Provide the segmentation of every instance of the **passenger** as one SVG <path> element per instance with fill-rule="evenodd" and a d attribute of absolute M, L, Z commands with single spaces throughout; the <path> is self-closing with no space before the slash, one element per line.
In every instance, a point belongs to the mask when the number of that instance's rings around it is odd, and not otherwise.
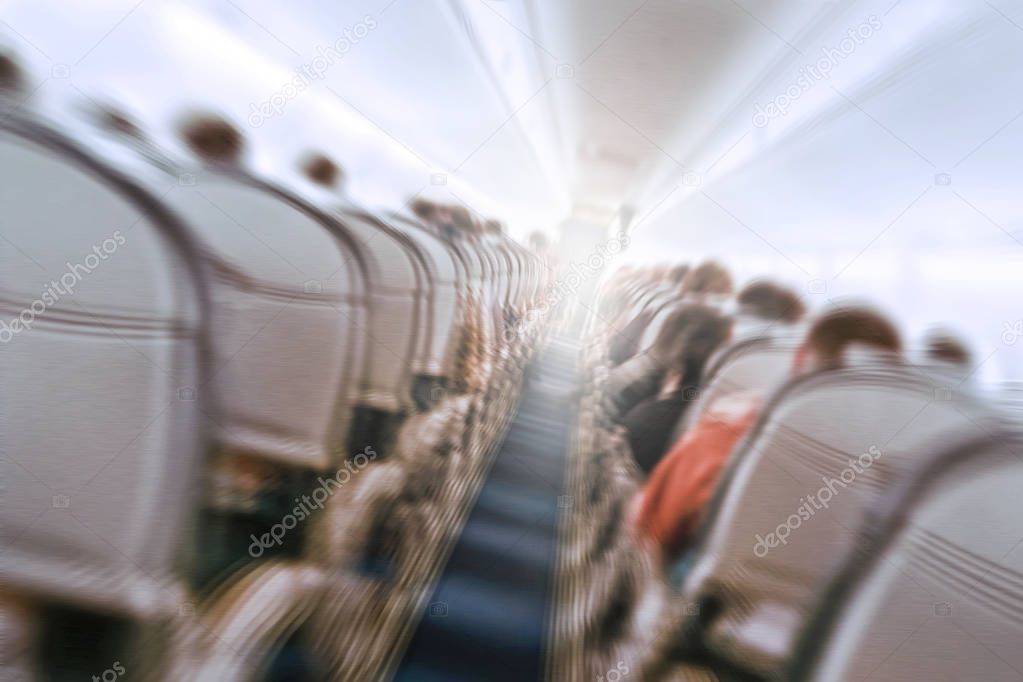
<path fill-rule="evenodd" d="M 679 264 L 670 269 L 666 277 L 666 281 L 675 289 L 679 288 L 690 270 L 689 264 Z"/>
<path fill-rule="evenodd" d="M 634 502 L 634 528 L 642 543 L 646 544 L 666 563 L 671 563 L 688 547 L 732 451 L 758 418 L 761 409 L 757 396 L 725 397 L 715 402 L 695 426 L 679 440 L 657 467 Z M 858 307 L 842 307 L 823 314 L 812 326 L 794 358 L 792 372 L 794 377 L 813 371 L 841 367 L 846 349 L 853 344 L 862 344 L 875 349 L 898 353 L 902 346 L 897 330 L 883 315 L 870 309 Z"/>
<path fill-rule="evenodd" d="M 733 321 L 710 307 L 699 305 L 686 310 L 685 328 L 680 331 L 681 361 L 677 367 L 669 371 L 658 396 L 644 400 L 629 412 L 622 422 L 627 431 L 627 437 L 637 464 L 645 474 L 649 474 L 665 454 L 673 429 L 699 390 L 703 372 L 708 360 L 713 353 L 730 335 Z"/>
<path fill-rule="evenodd" d="M 198 156 L 210 163 L 235 163 L 241 159 L 246 144 L 239 130 L 226 120 L 214 114 L 203 113 L 192 116 L 182 124 L 182 134 L 190 149 Z"/>
<path fill-rule="evenodd" d="M 939 330 L 929 333 L 925 340 L 926 350 L 926 356 L 928 360 L 939 364 L 955 366 L 963 368 L 968 367 L 972 364 L 972 354 L 965 343 L 949 332 Z"/>
<path fill-rule="evenodd" d="M 617 366 L 634 356 L 641 350 L 640 344 L 647 329 L 659 310 L 658 306 L 649 305 L 638 314 L 618 329 L 609 339 L 608 350 L 608 358 L 612 366 Z M 657 266 L 651 271 L 645 293 L 662 288 L 666 283 L 676 288 L 679 283 L 673 279 L 679 274 L 674 269 L 663 266 Z M 688 270 L 687 266 L 680 266 Z"/>
<path fill-rule="evenodd" d="M 731 295 L 734 290 L 733 280 L 726 268 L 716 261 L 707 261 L 687 272 L 681 286 L 681 293 L 685 296 L 702 297 L 710 295 L 720 295 L 724 296 Z"/>
<path fill-rule="evenodd" d="M 620 422 L 633 408 L 646 399 L 655 397 L 663 384 L 669 371 L 683 368 L 685 351 L 683 347 L 686 337 L 685 330 L 692 321 L 707 319 L 707 307 L 699 304 L 686 304 L 671 314 L 662 326 L 652 347 L 647 351 L 632 358 L 612 370 L 607 385 L 610 411 L 613 419 Z"/>
<path fill-rule="evenodd" d="M 800 321 L 805 313 L 805 306 L 796 293 L 785 287 L 766 280 L 757 280 L 746 285 L 737 295 L 738 313 L 740 315 L 789 324 L 793 324 Z"/>
<path fill-rule="evenodd" d="M 345 175 L 342 169 L 331 159 L 321 153 L 314 152 L 307 155 L 300 163 L 301 170 L 304 175 L 317 184 L 327 188 L 343 189 Z"/>
<path fill-rule="evenodd" d="M 21 91 L 24 87 L 24 75 L 22 69 L 18 64 L 10 55 L 6 54 L 0 53 L 0 93 L 5 91 L 14 92 Z"/>

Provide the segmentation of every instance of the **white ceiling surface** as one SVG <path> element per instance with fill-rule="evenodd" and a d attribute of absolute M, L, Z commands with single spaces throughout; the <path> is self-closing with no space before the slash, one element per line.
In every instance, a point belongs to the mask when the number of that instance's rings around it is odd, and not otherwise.
<path fill-rule="evenodd" d="M 1023 376 L 1023 343 L 998 345 L 1004 326 L 1023 318 L 1018 302 L 1023 276 L 1023 218 L 1019 193 L 1023 168 L 1023 0 L 349 0 L 93 0 L 69 6 L 56 0 L 9 0 L 0 6 L 0 32 L 32 65 L 44 100 L 102 92 L 125 102 L 159 133 L 188 105 L 216 106 L 242 124 L 258 153 L 254 162 L 275 173 L 310 146 L 330 150 L 348 169 L 352 194 L 367 204 L 393 205 L 416 193 L 467 203 L 482 213 L 504 216 L 518 237 L 536 227 L 550 229 L 574 210 L 609 222 L 622 205 L 635 207 L 637 221 L 626 259 L 646 261 L 719 255 L 743 276 L 769 271 L 823 300 L 852 293 L 870 295 L 898 313 L 912 330 L 945 319 L 970 328 L 979 354 L 997 351 L 983 371 Z M 319 53 L 350 31 L 372 24 L 373 28 L 306 90 L 258 128 L 246 124 L 253 104 L 266 101 Z M 754 126 L 754 113 L 786 90 L 830 49 L 841 49 L 849 30 L 873 23 L 871 35 L 835 60 L 828 79 L 805 81 L 787 114 Z M 952 184 L 935 183 L 946 172 Z"/>

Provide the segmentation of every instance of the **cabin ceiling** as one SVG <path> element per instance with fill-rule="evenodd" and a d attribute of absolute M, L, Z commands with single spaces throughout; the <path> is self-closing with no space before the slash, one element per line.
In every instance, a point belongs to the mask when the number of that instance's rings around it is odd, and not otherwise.
<path fill-rule="evenodd" d="M 1006 153 L 984 185 L 993 221 L 1018 231 L 1021 216 L 1001 212 L 1019 164 L 1009 165 L 1020 138 L 1011 122 L 1023 105 L 1023 4 L 1012 0 L 859 0 L 852 2 L 793 0 L 326 0 L 95 0 L 70 6 L 57 0 L 8 0 L 0 10 L 0 35 L 33 67 L 40 100 L 110 96 L 164 134 L 188 107 L 214 107 L 241 123 L 265 170 L 279 173 L 308 148 L 325 149 L 346 166 L 355 198 L 371 205 L 396 205 L 414 194 L 465 203 L 485 215 L 503 215 L 519 237 L 534 228 L 550 229 L 574 213 L 592 221 L 609 220 L 625 205 L 656 238 L 632 251 L 693 248 L 712 253 L 734 237 L 716 223 L 741 221 L 765 239 L 750 237 L 749 250 L 788 253 L 786 229 L 803 236 L 838 206 L 882 226 L 940 173 L 971 149 L 1004 126 L 1000 142 L 981 151 Z M 762 128 L 750 124 L 757 106 L 785 92 L 805 66 L 875 16 L 881 30 L 799 100 L 790 113 Z M 297 70 L 314 68 L 326 55 L 332 60 L 276 113 L 251 126 L 254 107 L 278 98 Z M 861 235 L 842 229 L 814 235 L 822 248 L 863 246 Z M 879 187 L 867 201 L 842 182 L 842 172 Z M 787 209 L 783 217 L 766 214 L 780 205 Z M 738 198 L 725 202 L 726 189 Z"/>

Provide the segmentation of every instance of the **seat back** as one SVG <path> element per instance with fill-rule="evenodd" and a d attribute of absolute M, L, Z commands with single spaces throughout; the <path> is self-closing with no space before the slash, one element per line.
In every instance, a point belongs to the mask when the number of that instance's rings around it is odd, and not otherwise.
<path fill-rule="evenodd" d="M 1021 435 L 995 431 L 978 442 L 968 442 L 941 452 L 877 506 L 859 534 L 864 552 L 839 573 L 801 643 L 794 680 L 867 679 L 885 681 L 940 679 L 1018 681 L 1023 665 L 1023 547 L 1023 514 L 1019 514 L 1018 501 L 1023 484 L 1023 441 Z"/>
<path fill-rule="evenodd" d="M 347 210 L 337 213 L 341 225 L 355 240 L 367 266 L 367 285 L 368 301 L 371 311 L 367 342 L 372 348 L 362 380 L 361 404 L 389 413 L 408 412 L 413 407 L 412 392 L 414 368 L 424 360 L 416 357 L 422 351 L 418 339 L 421 326 L 428 326 L 430 322 L 426 303 L 429 297 L 425 284 L 425 266 L 410 239 L 370 215 L 359 211 Z"/>
<path fill-rule="evenodd" d="M 419 375 L 449 378 L 453 368 L 454 340 L 462 311 L 459 306 L 459 296 L 465 285 L 465 273 L 461 268 L 457 255 L 438 237 L 428 232 L 419 224 L 407 221 L 398 220 L 391 216 L 385 219 L 388 225 L 402 234 L 415 246 L 426 268 L 429 294 L 427 301 L 428 312 L 417 335 L 423 337 L 414 371 Z"/>
<path fill-rule="evenodd" d="M 642 352 L 652 347 L 662 327 L 677 307 L 680 300 L 675 293 L 661 295 L 650 303 L 650 321 L 645 328 L 639 342 L 638 351 Z"/>
<path fill-rule="evenodd" d="M 778 334 L 766 336 L 756 336 L 740 339 L 717 351 L 708 362 L 700 389 L 693 404 L 684 413 L 674 435 L 678 438 L 692 427 L 716 400 L 731 393 L 742 391 L 751 391 L 761 394 L 765 399 L 784 383 L 791 373 L 792 361 L 799 342 L 799 334 Z"/>
<path fill-rule="evenodd" d="M 698 558 L 685 582 L 683 596 L 702 613 L 703 641 L 712 652 L 766 676 L 777 673 L 826 578 L 853 548 L 853 530 L 884 488 L 953 435 L 957 438 L 983 427 L 983 409 L 969 397 L 955 394 L 948 400 L 936 400 L 934 387 L 919 372 L 889 364 L 866 364 L 807 377 L 783 389 L 743 444 L 735 452 L 698 549 Z"/>
<path fill-rule="evenodd" d="M 0 120 L 0 203 L 3 207 L 3 239 L 0 245 L 0 343 L 0 369 L 5 389 L 0 414 L 4 434 L 0 520 L 4 533 L 0 580 L 6 589 L 137 613 L 176 609 L 177 595 L 166 597 L 184 524 L 189 517 L 201 457 L 207 445 L 209 346 L 206 298 L 207 275 L 186 229 L 154 194 L 137 181 L 131 154 L 116 165 L 89 152 L 91 145 L 26 114 L 6 113 Z"/>
<path fill-rule="evenodd" d="M 361 254 L 356 254 L 353 245 L 339 238 L 331 218 L 297 197 L 233 168 L 211 169 L 197 165 L 185 166 L 190 182 L 166 195 L 172 206 L 193 228 L 216 275 L 211 294 L 215 372 L 213 383 L 221 409 L 216 432 L 221 452 L 252 455 L 294 466 L 323 469 L 337 463 L 344 450 L 365 342 L 360 335 L 372 322 L 368 314 Z"/>

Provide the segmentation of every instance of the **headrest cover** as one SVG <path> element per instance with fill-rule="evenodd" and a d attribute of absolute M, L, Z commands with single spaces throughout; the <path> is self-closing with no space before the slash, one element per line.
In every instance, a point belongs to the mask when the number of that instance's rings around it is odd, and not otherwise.
<path fill-rule="evenodd" d="M 182 137 L 192 152 L 209 162 L 228 163 L 236 163 L 240 158 L 245 144 L 240 132 L 228 121 L 214 114 L 197 114 L 188 119 L 182 127 Z"/>

